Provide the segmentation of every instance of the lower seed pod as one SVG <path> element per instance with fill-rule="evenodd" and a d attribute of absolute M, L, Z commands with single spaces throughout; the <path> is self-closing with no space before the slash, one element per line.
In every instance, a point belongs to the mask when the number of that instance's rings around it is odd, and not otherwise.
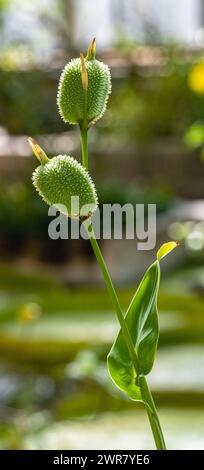
<path fill-rule="evenodd" d="M 59 155 L 49 160 L 45 163 L 36 168 L 33 174 L 33 183 L 36 189 L 44 201 L 49 205 L 53 205 L 58 206 L 60 211 L 72 218 L 77 218 L 83 220 L 91 217 L 97 208 L 98 201 L 95 187 L 87 171 L 72 157 L 65 155 Z"/>

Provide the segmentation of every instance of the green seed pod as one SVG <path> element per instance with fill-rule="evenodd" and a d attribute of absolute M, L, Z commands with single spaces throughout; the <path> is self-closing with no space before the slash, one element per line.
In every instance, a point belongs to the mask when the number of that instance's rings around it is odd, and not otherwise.
<path fill-rule="evenodd" d="M 98 201 L 95 187 L 87 171 L 72 157 L 65 155 L 59 155 L 49 160 L 37 167 L 33 173 L 33 183 L 36 189 L 44 201 L 49 205 L 53 205 L 58 206 L 63 204 L 66 208 L 65 215 L 83 220 L 93 215 L 93 214 L 97 208 Z M 41 150 L 38 145 L 37 151 Z M 32 149 L 33 147 L 33 140 L 32 142 Z M 76 197 L 79 199 L 72 199 Z M 59 209 L 63 212 L 62 208 Z M 34 143 L 36 151 L 36 145 Z"/>
<path fill-rule="evenodd" d="M 63 120 L 71 124 L 79 124 L 81 127 L 84 123 L 88 125 L 95 122 L 102 117 L 105 111 L 109 95 L 111 91 L 111 78 L 108 66 L 101 62 L 95 59 L 95 39 L 89 47 L 86 59 L 84 59 L 82 53 L 80 58 L 73 59 L 67 64 L 62 72 L 59 83 L 57 102 L 58 104 L 59 112 Z"/>

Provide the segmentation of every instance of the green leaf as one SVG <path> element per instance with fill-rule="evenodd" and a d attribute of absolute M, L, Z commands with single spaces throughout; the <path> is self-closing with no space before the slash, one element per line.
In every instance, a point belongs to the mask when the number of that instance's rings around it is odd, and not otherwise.
<path fill-rule="evenodd" d="M 203 145 L 204 143 L 204 124 L 201 122 L 197 122 L 190 126 L 189 128 L 186 132 L 184 137 L 184 141 L 187 146 L 191 149 L 195 149 Z"/>
<path fill-rule="evenodd" d="M 179 242 L 175 241 L 169 241 L 171 242 L 164 243 L 160 248 L 157 253 L 157 257 L 158 261 L 159 261 L 165 257 L 168 254 L 175 248 L 178 246 Z"/>
<path fill-rule="evenodd" d="M 147 375 L 151 370 L 153 365 L 156 352 L 159 335 L 159 325 L 157 307 L 157 298 L 160 280 L 160 268 L 159 261 L 174 248 L 177 246 L 177 242 L 169 242 L 161 246 L 157 254 L 157 260 L 150 266 L 142 280 L 134 296 L 126 314 L 125 318 L 132 340 L 136 352 L 138 363 L 138 375 Z M 109 373 L 115 384 L 133 400 L 142 400 L 140 390 L 137 384 L 137 380 L 136 373 L 133 367 L 129 352 L 123 337 L 121 329 L 112 347 L 107 359 Z"/>
<path fill-rule="evenodd" d="M 147 271 L 129 307 L 125 318 L 137 355 L 139 366 L 139 374 L 148 374 L 152 367 L 157 346 L 159 331 L 157 310 L 156 303 L 159 284 L 159 262 L 155 261 Z M 126 345 L 123 338 L 121 329 L 108 356 L 108 366 L 109 372 L 113 380 L 118 387 L 125 392 L 134 400 L 140 400 L 141 398 L 139 387 L 136 386 L 136 374 Z"/>

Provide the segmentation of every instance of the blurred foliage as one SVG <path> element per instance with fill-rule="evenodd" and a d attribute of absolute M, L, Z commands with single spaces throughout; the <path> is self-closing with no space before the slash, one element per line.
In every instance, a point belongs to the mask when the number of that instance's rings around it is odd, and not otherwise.
<path fill-rule="evenodd" d="M 0 215 L 1 237 L 1 255 L 5 252 L 12 257 L 21 252 L 21 248 L 30 240 L 40 237 L 42 242 L 47 238 L 47 214 L 46 207 L 42 206 L 35 194 L 31 184 L 27 185 L 24 183 L 19 181 L 9 185 L 5 181 L 1 183 L 0 190 Z"/>
<path fill-rule="evenodd" d="M 21 237 L 24 239 L 29 239 L 32 235 L 35 237 L 40 233 L 44 233 L 44 229 L 47 229 L 47 221 L 46 217 L 47 211 L 38 200 L 33 189 L 32 185 L 19 181 L 9 184 L 4 181 L 1 181 L 0 190 L 0 223 L 2 230 L 1 234 L 7 236 L 11 235 L 13 233 L 17 237 Z"/>
<path fill-rule="evenodd" d="M 175 239 L 182 243 L 187 249 L 190 253 L 192 257 L 197 258 L 197 263 L 203 263 L 204 259 L 204 222 L 199 222 L 187 221 L 185 222 L 177 222 L 171 223 L 168 230 L 169 236 L 171 236 Z"/>
<path fill-rule="evenodd" d="M 57 88 L 56 77 L 49 73 L 37 71 L 25 72 L 18 71 L 14 72 L 4 71 L 0 71 L 0 97 L 0 125 L 5 126 L 11 134 L 24 134 L 33 135 L 42 133 L 62 131 L 65 127 L 59 117 L 56 105 L 56 92 Z"/>
<path fill-rule="evenodd" d="M 0 187 L 0 225 L 1 229 L 0 240 L 0 248 L 1 258 L 7 259 L 29 255 L 30 258 L 39 259 L 42 261 L 48 261 L 52 263 L 60 263 L 65 262 L 70 255 L 75 255 L 76 251 L 80 254 L 80 247 L 85 255 L 87 250 L 88 255 L 91 250 L 87 249 L 87 244 L 83 244 L 79 241 L 70 240 L 68 244 L 66 240 L 61 239 L 53 240 L 48 236 L 48 226 L 51 220 L 48 214 L 47 206 L 40 200 L 33 187 L 30 178 L 24 182 L 18 181 L 9 184 L 5 181 L 2 181 Z"/>
<path fill-rule="evenodd" d="M 193 66 L 193 67 L 188 76 L 188 82 L 189 86 L 193 92 L 203 95 L 204 93 L 204 62 L 202 61 Z"/>
<path fill-rule="evenodd" d="M 138 69 L 138 74 L 131 76 L 124 81 L 122 79 L 114 83 L 110 104 L 101 125 L 104 131 L 122 136 L 133 141 L 147 143 L 165 137 L 175 137 L 179 140 L 182 136 L 187 126 L 192 122 L 202 117 L 203 111 L 203 99 L 200 95 L 196 95 L 189 89 L 187 81 L 189 66 L 170 63 L 167 72 L 163 75 L 141 75 L 141 70 Z"/>
<path fill-rule="evenodd" d="M 177 64 L 171 60 L 163 74 L 142 74 L 142 69 L 138 68 L 136 72 L 131 72 L 129 76 L 124 79 L 113 79 L 113 90 L 108 109 L 99 127 L 99 131 L 110 133 L 117 137 L 121 136 L 128 141 L 139 142 L 150 142 L 159 138 L 170 136 L 181 138 L 186 128 L 194 121 L 202 119 L 203 111 L 203 97 L 192 92 L 188 85 L 188 73 L 191 65 Z M 60 73 L 36 71 L 14 72 L 1 70 L 0 75 L 1 96 L 0 115 L 0 125 L 6 126 L 11 133 L 24 134 L 34 134 L 57 132 L 67 129 L 59 117 L 56 105 L 56 94 L 58 78 Z"/>
<path fill-rule="evenodd" d="M 106 180 L 101 182 L 97 182 L 97 191 L 100 203 L 101 204 L 113 204 L 117 203 L 122 206 L 128 203 L 132 204 L 134 206 L 137 204 L 144 204 L 144 208 L 147 214 L 148 204 L 152 203 L 156 204 L 157 212 L 159 213 L 168 209 L 172 202 L 174 194 L 170 188 L 157 185 L 158 186 L 140 186 L 133 183 L 126 184 L 121 180 L 114 179 L 110 180 L 107 177 Z"/>
<path fill-rule="evenodd" d="M 200 122 L 195 122 L 197 123 L 193 123 L 187 130 L 184 136 L 184 140 L 186 145 L 191 149 L 195 149 L 203 146 L 204 142 L 204 123 Z"/>
<path fill-rule="evenodd" d="M 112 313 L 111 304 L 105 288 L 75 288 L 64 285 L 63 279 L 57 279 L 47 273 L 41 274 L 39 270 L 33 275 L 20 270 L 3 266 L 0 270 L 0 305 L 1 339 L 0 344 L 1 358 L 5 355 L 19 361 L 45 364 L 58 363 L 73 359 L 80 350 L 91 348 L 104 356 L 117 329 L 117 323 Z M 161 313 L 161 321 L 162 333 L 160 341 L 160 345 L 175 344 L 182 342 L 188 342 L 203 343 L 203 296 L 204 276 L 203 267 L 181 270 L 168 277 L 162 285 L 159 297 L 159 309 Z M 35 308 L 42 313 L 34 322 L 24 324 L 19 317 L 19 312 L 33 308 L 30 302 L 35 303 Z M 135 290 L 135 285 L 127 288 L 120 288 L 119 293 L 122 308 L 126 309 Z M 91 372 L 95 363 L 89 355 L 86 360 L 90 359 L 91 363 L 87 367 L 85 358 L 79 362 L 84 374 Z M 168 328 L 165 327 L 165 317 L 167 317 Z M 79 363 L 76 364 L 75 373 L 78 369 Z M 68 373 L 73 372 L 73 367 Z M 175 311 L 177 320 L 175 321 Z M 25 359 L 25 349 L 27 353 Z"/>
<path fill-rule="evenodd" d="M 1 358 L 0 365 L 1 414 L 0 433 L 0 448 L 25 448 L 27 438 L 37 439 L 38 434 L 60 422 L 68 420 L 67 426 L 81 421 L 84 430 L 84 420 L 96 420 L 104 413 L 110 413 L 110 419 L 122 412 L 135 409 L 135 405 L 113 388 L 106 370 L 105 358 L 115 332 L 118 327 L 105 289 L 94 288 L 84 289 L 73 289 L 65 287 L 61 281 L 50 274 L 38 272 L 30 274 L 11 267 L 0 267 L 0 320 L 1 324 L 0 345 Z M 159 297 L 159 304 L 161 327 L 160 351 L 169 354 L 167 366 L 171 365 L 172 354 L 182 355 L 185 367 L 188 362 L 185 358 L 185 344 L 192 348 L 197 348 L 196 357 L 200 357 L 203 345 L 203 298 L 193 292 L 193 279 L 204 279 L 203 267 L 199 269 L 174 272 L 162 287 Z M 154 390 L 154 396 L 160 406 L 179 409 L 188 407 L 189 417 L 189 405 L 194 413 L 203 409 L 203 391 L 198 387 L 189 388 L 185 385 L 177 389 L 171 376 L 172 388 L 167 390 L 157 384 Z M 30 303 L 31 299 L 36 301 L 35 308 L 41 309 L 42 313 L 32 324 L 22 324 L 19 318 L 19 310 L 33 308 Z M 135 286 L 127 289 L 120 289 L 119 294 L 122 306 L 126 309 Z M 59 434 L 56 430 L 56 441 Z M 83 312 L 80 308 L 83 302 Z"/>
<path fill-rule="evenodd" d="M 31 0 L 0 0 L 0 37 L 1 41 L 0 62 L 1 66 L 7 70 L 23 69 L 29 66 L 35 66 L 34 64 L 45 66 L 53 59 L 58 61 L 58 58 L 64 59 L 67 55 L 72 56 L 75 52 L 74 38 L 76 26 L 75 23 L 75 10 L 73 0 L 55 0 L 43 1 L 37 0 L 34 2 Z M 26 20 L 27 28 L 24 27 Z M 16 24 L 13 24 L 14 20 Z"/>
<path fill-rule="evenodd" d="M 192 150 L 199 149 L 200 151 L 200 155 L 201 161 L 204 161 L 204 111 L 200 117 L 200 121 L 195 121 L 189 126 L 184 134 L 184 141 L 187 147 Z M 190 89 L 198 96 L 203 98 L 204 92 L 204 63 L 203 61 L 196 64 L 190 71 L 188 77 L 188 84 Z M 202 122 L 201 120 L 202 117 Z"/>
<path fill-rule="evenodd" d="M 62 262 L 66 260 L 68 256 L 83 250 L 83 253 L 89 255 L 91 251 L 88 244 L 79 241 L 69 240 L 69 244 L 66 240 L 51 240 L 48 235 L 48 225 L 51 220 L 47 213 L 47 207 L 39 198 L 33 188 L 30 180 L 18 181 L 10 182 L 1 181 L 0 188 L 0 225 L 1 229 L 0 238 L 1 242 L 0 249 L 1 257 L 11 257 L 19 256 L 28 252 L 34 257 L 51 262 Z M 104 203 L 114 204 L 115 202 L 124 205 L 127 201 L 133 204 L 144 203 L 146 208 L 148 203 L 157 203 L 157 210 L 160 212 L 167 209 L 171 203 L 172 199 L 171 191 L 164 188 L 139 188 L 132 185 L 125 185 L 116 180 L 115 182 L 111 182 L 105 181 L 101 183 L 98 192 L 101 206 Z"/>
<path fill-rule="evenodd" d="M 84 433 L 85 423 L 95 422 L 107 412 L 111 423 L 120 413 L 133 412 L 135 405 L 112 387 L 106 370 L 105 359 L 114 335 L 118 328 L 106 290 L 99 288 L 78 289 L 65 286 L 62 280 L 49 273 L 37 271 L 29 273 L 24 269 L 2 266 L 0 270 L 0 321 L 1 325 L 0 342 L 1 359 L 0 364 L 1 418 L 0 429 L 0 449 L 34 448 L 42 445 L 42 437 L 49 427 L 57 449 L 61 444 L 61 438 L 58 426 L 61 421 L 69 430 L 72 425 L 81 423 L 80 432 Z M 198 280 L 204 284 L 204 268 L 184 270 L 175 272 L 163 283 L 159 298 L 161 329 L 160 350 L 167 354 L 165 361 L 166 367 L 172 371 L 172 354 L 183 358 L 183 370 L 184 378 L 187 364 L 185 344 L 196 352 L 195 358 L 201 357 L 203 343 L 203 296 L 194 292 L 194 283 Z M 157 402 L 162 408 L 171 407 L 169 411 L 179 413 L 183 408 L 189 419 L 189 407 L 195 418 L 196 408 L 202 416 L 203 404 L 203 392 L 199 387 L 183 385 L 177 388 L 171 376 L 172 387 L 167 390 L 158 384 L 154 386 L 154 395 Z M 119 289 L 119 295 L 122 307 L 126 310 L 135 287 Z M 42 312 L 30 323 L 22 323 L 19 313 L 32 312 Z"/>

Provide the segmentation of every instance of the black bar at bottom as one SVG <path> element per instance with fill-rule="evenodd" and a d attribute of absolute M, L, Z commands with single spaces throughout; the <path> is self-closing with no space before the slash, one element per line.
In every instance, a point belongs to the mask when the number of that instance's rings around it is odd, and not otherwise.
<path fill-rule="evenodd" d="M 45 450 L 12 450 L 2 450 L 0 453 L 0 468 L 3 469 L 9 465 L 13 466 L 18 465 L 21 469 L 26 468 L 29 470 L 39 464 L 46 467 L 55 468 L 71 466 L 79 468 L 95 468 L 96 465 L 100 466 L 115 465 L 121 466 L 126 465 L 141 467 L 148 469 L 155 465 L 159 468 L 164 468 L 164 464 L 177 466 L 192 465 L 197 469 L 202 465 L 204 454 L 204 450 L 184 450 L 166 451 L 138 450 L 134 451 L 122 450 L 98 450 L 66 451 L 53 450 L 49 451 Z"/>

